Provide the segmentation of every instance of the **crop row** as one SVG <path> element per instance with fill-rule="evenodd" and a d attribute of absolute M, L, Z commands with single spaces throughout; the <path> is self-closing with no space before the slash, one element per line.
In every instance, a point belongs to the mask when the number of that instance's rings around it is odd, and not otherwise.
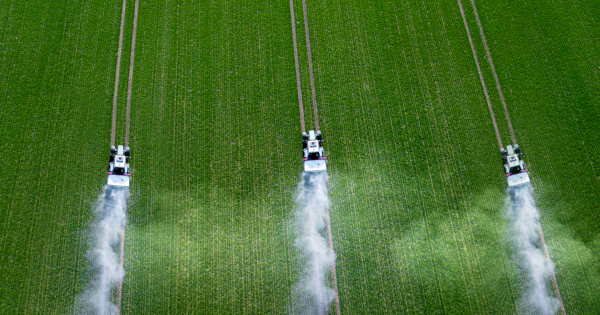
<path fill-rule="evenodd" d="M 342 313 L 514 313 L 524 279 L 511 258 L 504 214 L 505 187 L 490 118 L 457 4 L 387 0 L 375 3 L 356 1 L 307 2 L 320 122 L 329 168 L 332 227 Z M 288 2 L 278 1 L 205 3 L 182 1 L 176 3 L 140 2 L 131 115 L 131 137 L 133 177 L 126 238 L 123 313 L 286 313 L 293 286 L 301 272 L 292 226 L 296 185 L 300 182 L 299 120 Z M 0 7 L 1 94 L 0 158 L 15 165 L 0 169 L 0 296 L 0 309 L 16 313 L 67 313 L 93 274 L 85 255 L 93 205 L 103 184 L 110 123 L 121 3 L 11 3 Z M 516 8 L 507 1 L 477 3 L 516 132 L 532 175 L 547 241 L 568 313 L 597 313 L 600 276 L 595 267 L 598 263 L 598 153 L 598 75 L 593 65 L 598 35 L 595 7 L 587 3 L 553 0 L 547 5 L 525 4 Z M 509 141 L 506 125 L 469 2 L 463 0 L 504 139 Z M 306 119 L 312 118 L 301 1 L 295 3 Z M 119 101 L 124 106 L 133 4 L 128 1 Z M 123 136 L 123 129 L 117 129 L 117 143 Z M 120 112 L 118 126 L 123 126 L 124 113 Z"/>

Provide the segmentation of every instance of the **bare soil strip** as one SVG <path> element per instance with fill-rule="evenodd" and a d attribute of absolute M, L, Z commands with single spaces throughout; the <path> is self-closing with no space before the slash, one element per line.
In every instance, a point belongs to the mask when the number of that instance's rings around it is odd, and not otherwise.
<path fill-rule="evenodd" d="M 124 241 L 125 229 L 125 225 L 123 225 L 122 228 L 121 233 L 120 246 L 120 250 L 119 263 L 122 268 L 123 266 Z M 118 292 L 117 297 L 118 314 L 122 313 L 121 312 L 122 289 L 122 282 L 123 284 L 122 278 L 121 280 L 118 284 L 117 291 Z"/>
<path fill-rule="evenodd" d="M 117 100 L 118 94 L 119 78 L 121 58 L 122 47 L 124 28 L 125 15 L 126 5 L 126 0 L 123 0 L 121 20 L 120 29 L 120 33 L 118 45 L 116 70 L 113 100 L 112 123 L 111 136 L 111 146 L 115 146 L 116 129 L 117 109 Z"/>
<path fill-rule="evenodd" d="M 487 58 L 491 68 L 493 75 L 495 79 L 497 89 L 502 103 L 504 108 L 505 116 L 506 117 L 513 145 L 517 144 L 515 135 L 513 129 L 506 103 L 499 81 L 492 58 L 490 52 L 478 13 L 477 9 L 475 5 L 474 0 L 471 0 L 472 7 L 473 7 L 479 29 L 486 52 Z"/>
<path fill-rule="evenodd" d="M 293 40 L 295 63 L 296 76 L 297 82 L 297 86 L 299 106 L 300 114 L 301 126 L 301 130 L 303 133 L 306 132 L 305 127 L 305 123 L 304 118 L 302 96 L 301 83 L 299 67 L 299 63 L 297 43 L 296 28 L 295 16 L 294 11 L 293 4 L 293 0 L 290 0 L 291 23 L 292 25 Z"/>
<path fill-rule="evenodd" d="M 563 315 L 566 315 L 566 313 L 558 285 L 555 275 L 554 271 L 552 271 L 551 279 L 560 304 L 561 311 Z M 538 232 L 540 236 L 542 243 L 544 253 L 548 261 L 550 261 L 550 257 L 549 254 L 545 240 L 542 228 L 541 223 L 538 218 L 537 224 L 538 228 Z"/>
<path fill-rule="evenodd" d="M 477 55 L 470 32 L 467 21 L 465 13 L 462 5 L 461 0 L 457 0 L 463 20 L 470 44 L 480 79 L 484 92 L 490 113 L 491 117 L 494 127 L 499 147 L 501 149 L 503 148 L 499 131 L 496 121 L 488 91 L 485 83 L 482 71 L 480 65 L 478 61 Z"/>
<path fill-rule="evenodd" d="M 131 98 L 132 90 L 132 85 L 134 64 L 134 60 L 136 39 L 137 24 L 138 14 L 139 0 L 135 1 L 133 28 L 130 62 L 129 74 L 128 85 L 127 102 L 126 111 L 126 127 L 125 146 L 128 147 L 129 145 L 130 117 Z"/>
<path fill-rule="evenodd" d="M 336 271 L 335 258 L 333 262 L 332 269 L 333 283 L 335 292 L 336 310 L 336 314 L 340 315 L 340 307 L 338 290 L 337 281 Z M 333 248 L 332 237 L 330 220 L 329 211 L 327 211 L 326 218 L 327 227 L 328 239 L 328 244 L 330 248 L 331 252 L 334 252 Z"/>
<path fill-rule="evenodd" d="M 313 68 L 311 49 L 309 34 L 307 11 L 306 1 L 302 0 L 305 29 L 306 42 L 308 59 L 309 67 L 309 71 L 311 87 L 312 99 L 314 111 L 314 115 L 315 127 L 318 132 L 320 130 L 318 120 L 318 113 L 314 81 Z"/>

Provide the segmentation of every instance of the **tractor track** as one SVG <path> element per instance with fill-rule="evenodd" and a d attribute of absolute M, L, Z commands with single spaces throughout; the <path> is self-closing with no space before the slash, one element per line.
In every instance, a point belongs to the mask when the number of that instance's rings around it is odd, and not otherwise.
<path fill-rule="evenodd" d="M 123 267 L 124 261 L 124 247 L 125 229 L 125 225 L 123 225 L 121 231 L 120 245 L 119 264 L 122 269 Z M 121 312 L 122 290 L 122 283 L 123 283 L 122 279 L 121 279 L 118 284 L 117 289 L 117 301 L 118 313 L 116 314 L 120 314 Z"/>
<path fill-rule="evenodd" d="M 513 145 L 517 145 L 516 139 L 505 100 L 496 70 L 494 65 L 483 29 L 474 0 L 471 0 L 472 7 L 473 7 L 476 19 L 481 36 L 486 52 L 487 59 L 490 65 L 496 84 L 497 89 L 502 103 L 504 108 L 504 111 L 510 133 Z"/>
<path fill-rule="evenodd" d="M 503 107 L 513 145 L 516 145 L 517 143 L 507 106 L 493 61 L 478 12 L 474 0 L 470 0 L 475 15 L 481 38 L 486 51 L 486 56 L 494 77 L 496 85 Z M 483 76 L 471 35 L 469 29 L 465 13 L 462 5 L 461 0 L 457 0 L 471 47 L 473 55 L 479 74 L 481 82 L 488 105 L 495 130 L 498 143 L 501 149 L 503 148 L 500 136 L 487 89 Z M 566 313 L 556 278 L 554 271 L 552 271 L 551 278 L 555 292 L 560 304 L 560 308 L 563 315 L 566 315 Z M 540 220 L 537 218 L 537 230 L 540 237 L 545 257 L 549 261 L 551 261 L 545 240 Z"/>
<path fill-rule="evenodd" d="M 112 120 L 111 139 L 111 147 L 115 146 L 116 131 L 117 111 L 118 91 L 120 71 L 120 67 L 122 52 L 123 37 L 126 12 L 126 0 L 123 0 L 122 9 L 119 40 L 117 55 L 117 61 L 115 77 L 115 82 L 113 100 Z M 121 234 L 120 245 L 119 264 L 122 269 L 123 265 L 124 239 L 124 225 L 123 225 Z M 121 312 L 122 284 L 122 278 L 119 282 L 117 290 L 118 290 L 117 299 L 118 314 L 122 313 Z M 129 128 L 129 118 L 127 118 L 127 131 Z"/>
<path fill-rule="evenodd" d="M 132 38 L 129 73 L 128 84 L 127 100 L 126 107 L 126 124 L 125 147 L 129 146 L 130 118 L 131 99 L 132 91 L 132 87 L 134 63 L 135 49 L 137 28 L 137 24 L 139 8 L 139 0 L 136 0 L 134 8 L 134 17 L 132 33 Z M 119 262 L 121 269 L 123 269 L 124 261 L 124 250 L 125 230 L 125 226 L 123 224 L 121 234 L 120 243 Z M 122 289 L 123 281 L 123 277 L 119 282 L 117 290 L 117 303 L 118 311 L 117 315 L 121 314 Z"/>
<path fill-rule="evenodd" d="M 111 146 L 115 146 L 117 118 L 118 98 L 118 93 L 123 41 L 126 10 L 126 4 L 127 0 L 123 0 L 118 48 L 113 99 L 111 138 Z M 125 147 L 129 147 L 130 119 L 130 114 L 133 76 L 135 49 L 137 28 L 137 24 L 139 4 L 139 0 L 135 0 L 134 17 L 132 33 L 132 38 L 128 83 L 126 110 L 125 141 Z M 125 224 L 121 228 L 119 259 L 119 264 L 121 268 L 123 268 L 124 258 Z M 121 279 L 117 286 L 117 300 L 118 314 L 121 314 L 122 289 L 123 279 Z"/>
<path fill-rule="evenodd" d="M 563 315 L 566 315 L 566 313 L 562 299 L 557 282 L 554 271 L 552 271 L 551 280 L 552 282 L 560 304 L 561 311 Z M 540 236 L 543 248 L 544 253 L 547 259 L 550 260 L 550 258 L 547 246 L 545 240 L 540 220 L 538 217 L 537 224 L 538 232 Z"/>
<path fill-rule="evenodd" d="M 332 278 L 335 292 L 336 310 L 336 314 L 340 315 L 340 304 L 339 299 L 337 282 L 336 267 L 335 260 L 333 261 L 332 270 Z M 329 212 L 327 209 L 326 216 L 327 229 L 328 239 L 328 244 L 331 251 L 333 252 L 333 246 L 331 228 L 330 217 Z"/>
<path fill-rule="evenodd" d="M 316 97 L 316 91 L 314 81 L 311 47 L 309 36 L 309 31 L 307 9 L 306 0 L 302 0 L 304 22 L 308 61 L 309 65 L 309 72 L 311 87 L 311 93 L 314 113 L 315 129 L 320 132 L 318 120 L 318 111 Z M 290 8 L 292 29 L 294 52 L 296 76 L 298 95 L 300 113 L 301 127 L 303 133 L 306 132 L 304 116 L 299 65 L 297 38 L 296 26 L 293 0 L 290 0 Z M 336 314 L 340 315 L 340 306 L 337 281 L 336 266 L 335 258 L 334 260 L 331 269 L 335 294 L 336 310 Z M 329 209 L 327 209 L 326 214 L 327 235 L 329 248 L 333 253 L 333 244 L 330 219 Z"/>
<path fill-rule="evenodd" d="M 131 99 L 132 93 L 132 87 L 134 64 L 135 48 L 136 42 L 137 24 L 138 16 L 139 0 L 135 0 L 134 17 L 132 33 L 132 41 L 131 48 L 130 63 L 128 83 L 128 87 L 126 109 L 126 123 L 125 146 L 128 147 L 129 145 L 130 118 Z"/>
<path fill-rule="evenodd" d="M 311 91 L 314 114 L 315 125 L 316 131 L 320 131 L 318 120 L 318 113 L 316 97 L 315 86 L 314 81 L 313 68 L 311 48 L 309 36 L 309 29 L 308 22 L 306 1 L 302 0 L 303 8 L 303 12 L 305 28 L 306 44 L 307 48 L 307 52 L 309 67 L 309 74 L 311 86 Z"/>
<path fill-rule="evenodd" d="M 305 124 L 303 106 L 302 95 L 300 74 L 299 65 L 298 49 L 296 32 L 296 28 L 295 15 L 293 5 L 293 0 L 290 0 L 291 23 L 292 25 L 293 42 L 295 63 L 296 77 L 298 98 L 300 115 L 301 129 L 302 133 L 306 132 L 305 128 Z"/>
<path fill-rule="evenodd" d="M 480 65 L 477 57 L 477 53 L 471 36 L 466 17 L 461 1 L 462 0 L 457 0 L 469 41 L 480 79 L 484 93 L 488 106 L 493 124 L 498 144 L 500 149 L 504 148 L 503 147 L 502 142 L 498 127 L 493 110 L 492 105 L 490 98 Z"/>
<path fill-rule="evenodd" d="M 118 92 L 120 69 L 121 58 L 122 52 L 122 48 L 124 28 L 125 20 L 126 4 L 126 0 L 123 0 L 121 19 L 119 41 L 118 43 L 117 60 L 115 78 L 114 92 L 113 97 L 112 122 L 111 135 L 111 146 L 115 146 L 116 129 L 117 113 L 117 106 Z"/>

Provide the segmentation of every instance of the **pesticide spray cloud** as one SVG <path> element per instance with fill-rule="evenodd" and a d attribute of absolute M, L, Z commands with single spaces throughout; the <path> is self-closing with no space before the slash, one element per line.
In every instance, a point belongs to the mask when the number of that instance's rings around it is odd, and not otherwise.
<path fill-rule="evenodd" d="M 510 228 L 512 241 L 515 248 L 514 258 L 525 276 L 525 284 L 518 307 L 527 314 L 538 314 L 549 315 L 556 314 L 560 305 L 559 300 L 551 296 L 548 289 L 549 281 L 554 272 L 554 263 L 544 255 L 540 237 L 538 233 L 539 215 L 533 196 L 533 190 L 530 183 L 509 187 L 509 194 L 507 212 L 507 216 L 511 224 Z"/>
<path fill-rule="evenodd" d="M 292 314 L 326 314 L 332 302 L 335 298 L 335 291 L 326 284 L 327 276 L 335 260 L 335 254 L 328 246 L 327 240 L 324 236 L 326 232 L 326 219 L 328 214 L 329 200 L 327 193 L 327 172 L 304 172 L 302 176 L 303 180 L 298 186 L 297 195 L 297 207 L 295 219 L 297 238 L 295 244 L 301 253 L 301 260 L 303 267 L 302 275 L 295 286 L 293 294 Z"/>
<path fill-rule="evenodd" d="M 91 235 L 90 248 L 87 255 L 93 266 L 95 274 L 93 279 L 85 291 L 78 299 L 76 309 L 78 314 L 112 315 L 118 313 L 118 307 L 111 302 L 112 289 L 119 283 L 124 276 L 124 271 L 119 262 L 118 248 L 121 232 L 126 220 L 126 202 L 128 194 L 128 187 L 105 186 L 103 193 L 98 200 L 95 209 L 96 218 L 91 229 Z"/>

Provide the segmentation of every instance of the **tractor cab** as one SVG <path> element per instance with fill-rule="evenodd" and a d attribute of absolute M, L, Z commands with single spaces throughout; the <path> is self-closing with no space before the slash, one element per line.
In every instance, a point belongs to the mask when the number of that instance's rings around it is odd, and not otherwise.
<path fill-rule="evenodd" d="M 322 145 L 323 141 L 321 132 L 319 131 L 310 130 L 308 134 L 306 133 L 302 133 L 303 144 L 303 148 L 304 166 L 305 171 L 317 171 L 326 170 L 326 160 L 323 149 Z"/>
<path fill-rule="evenodd" d="M 108 170 L 108 185 L 115 186 L 129 186 L 130 175 L 129 171 L 130 148 L 128 147 L 125 148 L 120 144 L 116 149 L 113 145 L 110 150 L 111 154 L 110 155 Z"/>
<path fill-rule="evenodd" d="M 505 151 L 502 147 L 501 152 L 505 173 L 509 186 L 514 186 L 529 182 L 528 170 L 525 167 L 524 161 L 522 159 L 522 153 L 518 145 L 513 146 L 508 144 Z"/>

